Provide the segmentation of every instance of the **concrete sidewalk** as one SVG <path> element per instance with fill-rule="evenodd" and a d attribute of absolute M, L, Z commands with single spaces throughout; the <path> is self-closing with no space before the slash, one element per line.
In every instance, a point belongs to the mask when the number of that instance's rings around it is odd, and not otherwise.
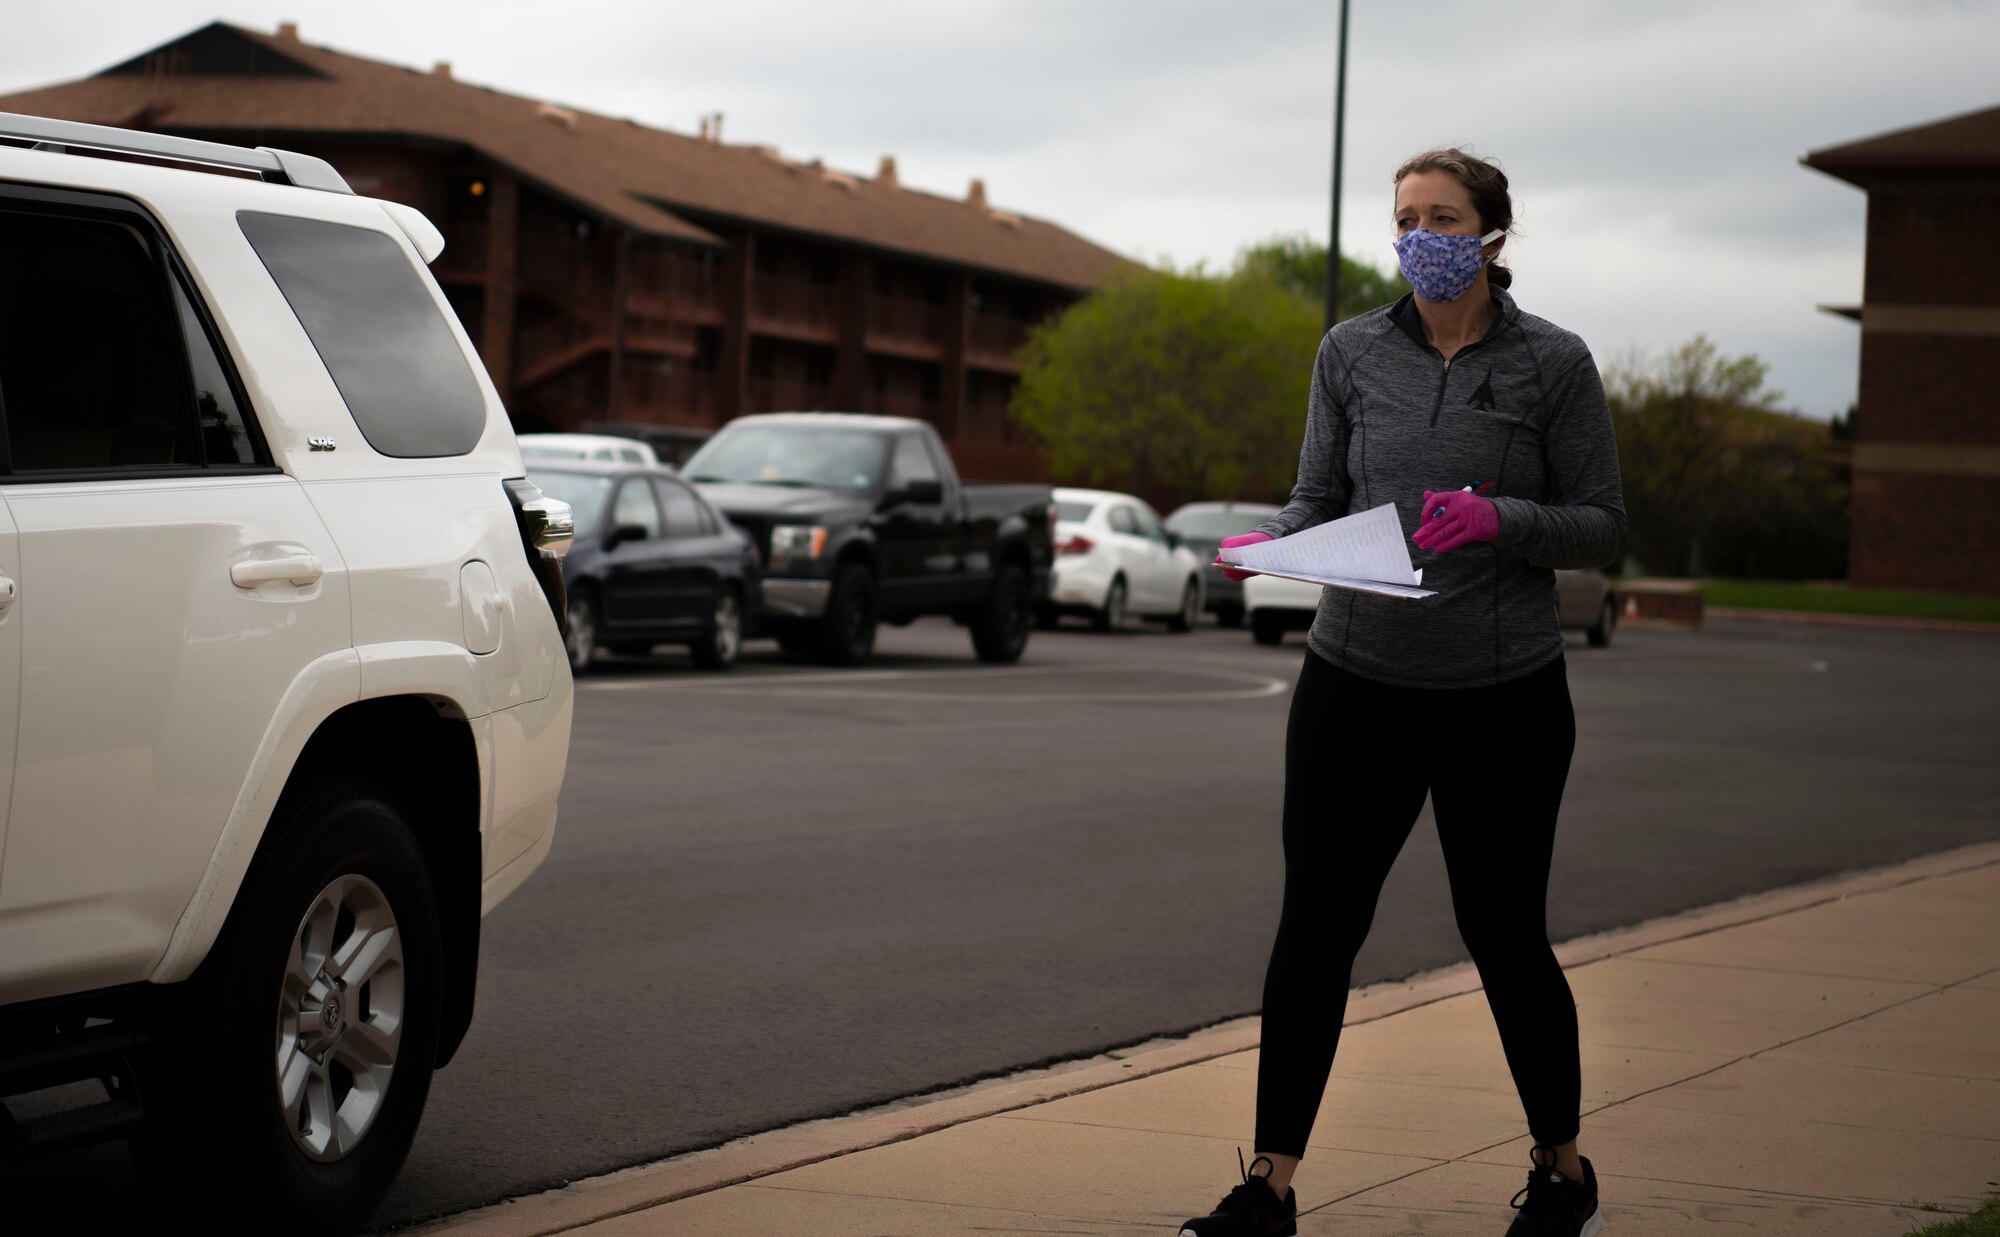
<path fill-rule="evenodd" d="M 1942 1217 L 1924 1205 L 1967 1211 L 2000 1186 L 2000 845 L 1987 845 L 1687 914 L 1559 947 L 1579 1006 L 1585 1083 L 1582 1147 L 1598 1166 L 1608 1232 L 1639 1237 L 1712 1233 L 1892 1237 Z M 441 1221 L 422 1232 L 507 1237 L 572 1232 L 598 1237 L 859 1237 L 1173 1232 L 1177 1221 L 1206 1211 L 1236 1180 L 1236 1148 L 1251 1151 L 1257 1024 L 1251 1018 L 1168 1044 L 889 1111 L 800 1126 Z M 1521 1114 L 1476 977 L 1464 967 L 1354 993 L 1335 1071 L 1297 1184 L 1301 1234 L 1501 1234 L 1529 1161 Z"/>

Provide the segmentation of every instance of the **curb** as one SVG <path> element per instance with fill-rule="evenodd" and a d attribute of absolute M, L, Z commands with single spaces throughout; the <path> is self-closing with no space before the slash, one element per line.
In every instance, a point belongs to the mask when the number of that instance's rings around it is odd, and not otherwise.
<path fill-rule="evenodd" d="M 1906 618 L 1807 611 L 1789 611 L 1719 607 L 1708 607 L 1705 612 L 1708 617 L 1763 622 L 1784 622 L 1894 630 L 1970 633 L 2000 635 L 2000 624 L 1957 620 Z"/>
<path fill-rule="evenodd" d="M 1156 1046 L 1142 1045 L 1073 1063 L 973 1084 L 956 1094 L 889 1105 L 745 1137 L 720 1146 L 614 1172 L 401 1230 L 419 1237 L 543 1237 L 866 1149 L 900 1142 L 976 1120 L 1246 1051 L 1258 1044 L 1259 1019 L 1249 1015 Z M 2000 842 L 1973 845 L 1886 867 L 1867 869 L 1739 899 L 1557 944 L 1556 955 L 1566 969 L 1668 943 L 1781 916 L 1823 904 L 2000 864 Z M 1470 962 L 1352 991 L 1344 1025 L 1367 1023 L 1480 989 Z"/>

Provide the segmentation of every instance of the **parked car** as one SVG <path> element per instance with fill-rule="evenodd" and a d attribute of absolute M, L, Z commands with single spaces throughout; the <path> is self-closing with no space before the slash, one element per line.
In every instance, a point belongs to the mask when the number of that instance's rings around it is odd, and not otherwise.
<path fill-rule="evenodd" d="M 976 654 L 983 662 L 1015 662 L 1027 646 L 1035 603 L 1046 593 L 1052 555 L 1050 490 L 1042 485 L 963 484 L 936 430 L 920 419 L 840 413 L 784 413 L 739 417 L 723 427 L 685 464 L 685 474 L 727 517 L 750 532 L 764 560 L 764 628 L 788 650 L 805 652 L 836 666 L 861 664 L 872 652 L 878 623 L 903 624 L 923 615 L 948 615 L 969 629 Z"/>
<path fill-rule="evenodd" d="M 531 433 L 518 436 L 523 459 L 542 461 L 568 460 L 657 465 L 661 462 L 651 443 L 636 438 L 599 434 L 575 433 Z"/>
<path fill-rule="evenodd" d="M 1261 644 L 1279 644 L 1288 631 L 1309 629 L 1324 590 L 1320 586 L 1271 576 L 1253 575 L 1242 582 L 1246 611 L 1254 639 Z M 1583 629 L 1590 647 L 1606 647 L 1610 643 L 1618 618 L 1618 601 L 1603 572 L 1593 569 L 1555 571 L 1555 591 L 1560 623 L 1566 629 Z"/>
<path fill-rule="evenodd" d="M 1164 527 L 1151 507 L 1135 496 L 1099 490 L 1061 488 L 1055 489 L 1057 556 L 1049 600 L 1040 613 L 1043 623 L 1051 626 L 1064 614 L 1085 614 L 1097 631 L 1121 627 L 1130 615 L 1165 621 L 1174 632 L 1191 631 L 1202 612 L 1202 560 Z"/>
<path fill-rule="evenodd" d="M 506 411 L 428 267 L 444 238 L 417 210 L 354 194 L 333 167 L 313 157 L 21 116 L 0 118 L 0 737 L 0 1109 L 0 1161 L 127 1138 L 156 1208 L 219 1232 L 352 1232 L 382 1199 L 412 1143 L 435 1070 L 450 1062 L 472 1020 L 482 917 L 518 887 L 548 855 L 569 745 L 573 691 L 559 632 L 569 511 L 528 483 Z M 48 1111 L 102 1086 L 97 1102 Z"/>
<path fill-rule="evenodd" d="M 1186 503 L 1166 519 L 1165 528 L 1175 535 L 1202 561 L 1206 611 L 1215 614 L 1221 626 L 1239 627 L 1244 620 L 1242 583 L 1228 578 L 1214 561 L 1223 539 L 1250 532 L 1282 510 L 1271 504 L 1224 501 Z"/>
<path fill-rule="evenodd" d="M 687 644 L 696 664 L 706 669 L 727 669 L 736 664 L 745 630 L 754 625 L 762 604 L 757 550 L 748 534 L 723 519 L 693 487 L 666 468 L 616 463 L 534 462 L 528 476 L 544 493 L 566 502 L 574 513 L 575 536 L 563 566 L 568 603 L 567 653 L 573 672 L 587 671 L 601 647 L 624 655 L 643 655 L 662 643 Z"/>

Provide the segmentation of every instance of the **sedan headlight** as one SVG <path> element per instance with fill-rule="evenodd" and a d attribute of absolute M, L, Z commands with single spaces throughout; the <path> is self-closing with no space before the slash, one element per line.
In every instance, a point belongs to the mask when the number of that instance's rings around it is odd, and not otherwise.
<path fill-rule="evenodd" d="M 771 544 L 771 567 L 775 569 L 784 567 L 796 561 L 805 562 L 817 560 L 823 554 L 828 538 L 828 531 L 824 526 L 778 525 L 772 529 Z"/>

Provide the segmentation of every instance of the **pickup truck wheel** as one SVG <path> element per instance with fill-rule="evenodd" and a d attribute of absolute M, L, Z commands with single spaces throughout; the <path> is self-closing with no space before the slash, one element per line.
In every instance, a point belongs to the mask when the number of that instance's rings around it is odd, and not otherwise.
<path fill-rule="evenodd" d="M 858 665 L 866 661 L 871 653 L 877 629 L 876 592 L 874 576 L 867 568 L 857 563 L 847 563 L 838 569 L 819 632 L 819 657 L 826 664 L 842 666 Z"/>
<path fill-rule="evenodd" d="M 1269 611 L 1258 611 L 1249 616 L 1253 639 L 1259 645 L 1277 645 L 1282 643 L 1287 627 L 1284 617 L 1280 614 Z"/>
<path fill-rule="evenodd" d="M 1184 633 L 1192 631 L 1198 623 L 1201 606 L 1201 599 L 1199 586 L 1196 580 L 1190 578 L 1184 588 L 1179 610 L 1169 619 L 1168 626 L 1174 632 Z"/>
<path fill-rule="evenodd" d="M 1590 647 L 1602 648 L 1609 646 L 1615 628 L 1618 616 L 1616 600 L 1612 595 L 1607 594 L 1600 607 L 1597 623 L 1585 631 L 1587 642 Z"/>
<path fill-rule="evenodd" d="M 716 670 L 728 669 L 736 663 L 741 647 L 742 632 L 741 609 L 733 589 L 724 586 L 718 594 L 709 629 L 705 635 L 691 645 L 691 653 L 696 664 L 703 669 Z"/>
<path fill-rule="evenodd" d="M 984 610 L 973 622 L 971 632 L 976 655 L 983 662 L 1000 664 L 1017 662 L 1027 646 L 1034 621 L 1034 609 L 1026 573 L 1013 563 L 1000 566 L 994 581 L 993 590 Z"/>
<path fill-rule="evenodd" d="M 1123 578 L 1119 577 L 1114 579 L 1107 593 L 1103 607 L 1092 614 L 1091 619 L 1092 630 L 1107 631 L 1122 628 L 1126 622 L 1127 587 Z"/>
<path fill-rule="evenodd" d="M 353 1232 L 385 1196 L 411 1145 L 428 1095 L 439 1034 L 443 980 L 439 906 L 420 844 L 395 803 L 367 783 L 343 780 L 281 806 L 220 937 L 196 976 L 172 995 L 159 1020 L 145 1093 L 147 1125 L 134 1140 L 134 1160 L 150 1185 L 199 1205 L 205 1222 L 223 1231 Z M 215 1165 L 228 1165 L 229 1189 L 213 1190 Z"/>
<path fill-rule="evenodd" d="M 595 598 L 588 592 L 580 588 L 570 595 L 568 606 L 568 631 L 564 638 L 566 652 L 573 675 L 585 672 L 594 660 L 597 648 L 597 621 Z"/>

